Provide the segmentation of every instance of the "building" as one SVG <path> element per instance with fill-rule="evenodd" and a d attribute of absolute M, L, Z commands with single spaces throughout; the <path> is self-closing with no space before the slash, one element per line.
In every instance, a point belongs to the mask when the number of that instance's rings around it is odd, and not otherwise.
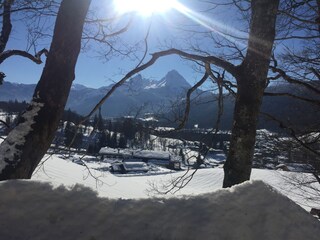
<path fill-rule="evenodd" d="M 172 169 L 176 170 L 180 170 L 181 168 L 181 163 L 180 161 L 172 160 L 169 152 L 159 151 L 148 150 L 144 150 L 136 149 L 138 150 L 128 149 L 117 149 L 106 147 L 100 149 L 99 154 L 101 156 L 101 160 L 107 159 L 111 159 L 120 160 L 124 162 L 134 162 L 141 161 L 147 163 L 151 163 L 162 166 Z"/>

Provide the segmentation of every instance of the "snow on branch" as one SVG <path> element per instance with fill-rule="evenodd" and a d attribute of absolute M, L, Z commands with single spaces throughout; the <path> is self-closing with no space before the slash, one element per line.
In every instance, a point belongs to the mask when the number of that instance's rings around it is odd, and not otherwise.
<path fill-rule="evenodd" d="M 26 136 L 33 130 L 32 126 L 35 122 L 34 118 L 37 116 L 40 109 L 45 105 L 42 103 L 36 102 L 35 99 L 30 103 L 29 110 L 24 113 L 21 117 L 24 121 L 20 123 L 10 132 L 8 136 L 0 146 L 0 153 L 1 151 L 0 160 L 0 174 L 8 164 L 16 164 L 19 160 L 19 155 L 21 151 L 19 148 L 21 146 L 25 143 Z"/>

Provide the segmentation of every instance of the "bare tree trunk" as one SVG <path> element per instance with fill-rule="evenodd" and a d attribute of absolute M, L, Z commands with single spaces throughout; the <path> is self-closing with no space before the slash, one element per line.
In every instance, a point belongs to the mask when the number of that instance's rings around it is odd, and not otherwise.
<path fill-rule="evenodd" d="M 316 21 L 316 24 L 318 24 L 318 30 L 320 34 L 320 0 L 317 0 L 318 14 L 318 15 L 315 21 Z"/>
<path fill-rule="evenodd" d="M 5 0 L 3 4 L 3 12 L 2 23 L 2 27 L 0 37 L 0 53 L 2 53 L 5 49 L 12 29 L 11 18 L 11 6 L 13 2 L 12 0 Z"/>
<path fill-rule="evenodd" d="M 257 123 L 264 90 L 265 89 L 267 77 L 271 54 L 275 36 L 275 28 L 276 18 L 279 0 L 252 0 L 251 5 L 252 13 L 249 40 L 247 53 L 243 62 L 238 68 L 236 77 L 238 86 L 234 112 L 234 118 L 229 153 L 224 168 L 225 175 L 223 185 L 223 187 L 228 187 L 245 181 L 250 179 L 255 142 Z"/>
<path fill-rule="evenodd" d="M 65 106 L 72 83 L 75 77 L 74 70 L 80 50 L 84 20 L 88 10 L 91 0 L 63 0 L 61 4 L 57 18 L 52 42 L 45 66 L 42 75 L 34 93 L 32 101 L 26 111 L 21 117 L 17 126 L 7 137 L 0 147 L 0 180 L 24 178 L 30 178 L 34 170 L 48 149 L 53 139 Z"/>

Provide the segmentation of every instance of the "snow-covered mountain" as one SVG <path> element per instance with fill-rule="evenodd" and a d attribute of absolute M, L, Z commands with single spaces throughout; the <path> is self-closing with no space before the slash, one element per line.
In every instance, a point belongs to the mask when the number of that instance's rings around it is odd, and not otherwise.
<path fill-rule="evenodd" d="M 134 115 L 137 110 L 141 110 L 142 106 L 144 112 L 157 111 L 163 110 L 169 103 L 178 98 L 183 100 L 183 96 L 190 85 L 185 78 L 179 74 L 176 70 L 172 70 L 163 77 L 160 81 L 148 79 L 139 74 L 130 79 L 115 91 L 102 107 L 102 115 L 110 117 L 114 117 L 126 115 Z M 97 102 L 111 89 L 112 85 L 100 88 L 95 90 L 89 89 L 78 91 L 71 91 L 67 106 L 69 108 L 83 114 L 88 113 Z"/>
<path fill-rule="evenodd" d="M 102 108 L 102 115 L 110 117 L 114 117 L 132 113 L 143 106 L 146 111 L 154 110 L 163 107 L 173 100 L 179 98 L 183 99 L 182 94 L 185 94 L 190 85 L 184 77 L 179 74 L 175 69 L 169 72 L 159 81 L 147 79 L 139 74 L 130 79 L 115 91 L 113 95 L 106 101 Z M 66 108 L 69 108 L 81 114 L 87 114 L 92 108 L 111 88 L 113 84 L 96 89 L 86 87 L 79 84 L 73 84 L 68 100 Z M 20 84 L 5 82 L 0 88 L 0 101 L 7 101 L 11 100 L 26 101 L 30 100 L 32 96 L 35 84 Z"/>
<path fill-rule="evenodd" d="M 16 100 L 21 101 L 28 101 L 30 100 L 32 96 L 36 85 L 34 84 L 22 84 L 7 82 L 4 81 L 2 85 L 0 85 L 0 101 L 7 101 L 12 100 L 12 101 Z"/>
<path fill-rule="evenodd" d="M 186 89 L 190 87 L 190 84 L 175 70 L 171 70 L 173 71 L 168 72 L 165 77 L 161 79 L 158 85 L 158 87 L 164 87 L 171 88 L 175 89 L 184 88 Z"/>
<path fill-rule="evenodd" d="M 73 84 L 71 88 L 71 90 L 76 90 L 74 91 L 87 89 L 89 88 L 85 86 L 80 84 Z"/>
<path fill-rule="evenodd" d="M 185 92 L 185 90 L 191 87 L 191 86 L 183 76 L 179 74 L 176 70 L 170 70 L 160 81 L 143 78 L 141 74 L 139 74 L 132 78 L 126 83 L 125 83 L 123 87 L 127 90 L 132 91 L 151 91 L 155 90 L 160 91 L 164 91 L 162 90 L 168 91 L 173 94 L 182 93 L 180 92 Z"/>
<path fill-rule="evenodd" d="M 169 90 L 175 90 L 179 91 L 182 89 L 186 89 L 190 88 L 191 85 L 186 81 L 184 77 L 182 77 L 176 70 L 172 70 L 166 74 L 160 81 L 156 82 L 150 82 L 150 85 L 145 87 L 147 89 L 154 88 L 152 89 L 162 88 L 166 88 Z"/>
<path fill-rule="evenodd" d="M 136 115 L 137 112 L 144 113 L 167 113 L 165 117 L 175 121 L 178 112 L 183 113 L 183 103 L 185 99 L 186 90 L 191 87 L 187 80 L 175 70 L 171 70 L 160 80 L 153 80 L 145 78 L 140 74 L 136 75 L 130 79 L 115 91 L 102 107 L 102 115 L 105 117 L 117 117 L 127 115 Z M 285 122 L 298 126 L 302 126 L 306 124 L 313 124 L 319 121 L 320 114 L 315 105 L 310 104 L 285 96 L 272 97 L 268 96 L 263 98 L 262 112 L 268 113 Z M 199 90 L 193 96 L 201 96 L 191 103 L 191 109 L 188 121 L 187 126 L 190 127 L 196 124 L 200 127 L 204 127 L 209 128 L 214 126 L 217 118 L 218 110 L 216 96 L 209 92 L 202 92 Z M 96 89 L 86 87 L 80 84 L 76 84 L 72 86 L 66 107 L 83 115 L 87 114 L 111 88 L 113 84 Z M 0 87 L 0 101 L 16 100 L 21 101 L 30 101 L 36 84 L 20 84 L 5 82 Z M 319 100 L 319 96 L 303 88 L 297 88 L 287 84 L 268 87 L 266 91 L 271 92 L 287 92 Z M 231 128 L 234 100 L 233 96 L 225 96 L 220 128 L 225 130 Z M 279 131 L 279 126 L 276 122 L 261 118 L 259 124 L 259 128 L 264 128 L 275 131 Z"/>

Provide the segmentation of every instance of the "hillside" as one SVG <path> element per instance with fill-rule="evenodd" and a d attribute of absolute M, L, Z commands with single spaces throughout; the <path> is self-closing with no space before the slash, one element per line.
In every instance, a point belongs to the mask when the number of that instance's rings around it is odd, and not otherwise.
<path fill-rule="evenodd" d="M 102 107 L 101 112 L 104 117 L 117 117 L 129 115 L 134 115 L 138 112 L 142 115 L 145 113 L 151 113 L 160 114 L 160 120 L 165 120 L 162 124 L 170 126 L 176 126 L 167 119 L 174 121 L 177 115 L 181 115 L 184 111 L 184 104 L 185 94 L 190 85 L 186 79 L 176 71 L 172 70 L 166 74 L 163 78 L 157 81 L 144 78 L 138 74 L 116 90 L 112 96 L 108 99 Z M 263 98 L 262 111 L 274 116 L 287 124 L 302 127 L 316 123 L 320 117 L 320 112 L 317 106 L 286 96 L 266 96 Z M 190 116 L 186 127 L 192 127 L 197 124 L 200 128 L 210 128 L 215 127 L 218 112 L 217 101 L 217 97 L 214 93 L 198 90 L 193 95 Z M 110 90 L 113 85 L 102 87 L 98 89 L 88 88 L 78 84 L 73 84 L 66 107 L 80 114 L 84 115 L 90 112 L 97 102 Z M 23 101 L 31 99 L 35 85 L 18 84 L 6 82 L 0 88 L 0 101 L 16 100 Z M 279 85 L 272 85 L 266 89 L 267 92 L 276 93 L 288 93 L 295 94 L 299 96 L 306 96 L 319 100 L 320 97 L 310 93 L 310 91 L 302 87 L 298 88 L 284 83 Z M 220 125 L 220 129 L 227 130 L 231 129 L 234 102 L 234 98 L 230 95 L 224 97 L 224 102 L 223 113 Z M 275 131 L 279 130 L 279 124 L 272 121 L 261 116 L 259 126 L 259 128 L 264 128 Z"/>

